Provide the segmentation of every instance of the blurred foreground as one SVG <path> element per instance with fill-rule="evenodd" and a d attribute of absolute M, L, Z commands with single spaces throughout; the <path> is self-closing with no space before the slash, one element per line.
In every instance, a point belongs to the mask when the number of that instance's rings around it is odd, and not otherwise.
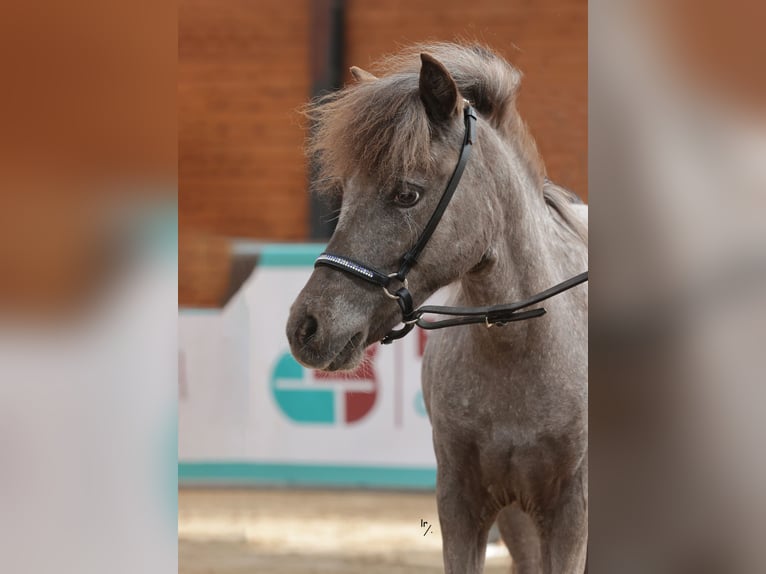
<path fill-rule="evenodd" d="M 181 489 L 179 493 L 179 574 L 226 574 L 255 571 L 261 574 L 299 574 L 312 573 L 425 574 L 443 572 L 435 497 L 433 493 L 401 493 L 362 491 Z M 501 548 L 498 556 L 488 557 L 485 570 L 487 574 L 509 573 L 511 560 L 507 552 Z M 421 519 L 436 525 L 425 537 Z"/>
<path fill-rule="evenodd" d="M 766 201 L 766 135 L 764 117 L 763 35 L 748 34 L 754 23 L 763 21 L 763 2 L 610 2 L 595 0 L 590 3 L 589 49 L 590 235 L 590 483 L 590 571 L 652 574 L 723 572 L 746 574 L 765 571 L 763 545 L 766 528 L 766 460 L 763 456 L 766 363 L 763 351 L 766 334 L 766 226 L 762 223 Z"/>

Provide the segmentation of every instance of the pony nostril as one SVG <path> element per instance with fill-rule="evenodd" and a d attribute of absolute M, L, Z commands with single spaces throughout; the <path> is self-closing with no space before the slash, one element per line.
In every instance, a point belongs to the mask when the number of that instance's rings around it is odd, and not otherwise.
<path fill-rule="evenodd" d="M 313 315 L 307 315 L 303 322 L 299 327 L 297 331 L 297 337 L 301 344 L 307 344 L 316 333 L 318 329 L 318 323 L 316 319 Z"/>

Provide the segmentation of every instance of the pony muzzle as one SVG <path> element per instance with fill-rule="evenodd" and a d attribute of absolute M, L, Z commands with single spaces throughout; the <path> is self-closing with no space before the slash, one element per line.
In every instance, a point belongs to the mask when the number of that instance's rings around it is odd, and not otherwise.
<path fill-rule="evenodd" d="M 354 368 L 363 357 L 366 339 L 366 329 L 355 329 L 350 325 L 346 328 L 342 328 L 341 321 L 331 319 L 325 314 L 294 308 L 290 315 L 287 327 L 287 336 L 293 356 L 305 367 L 322 370 L 341 370 Z"/>

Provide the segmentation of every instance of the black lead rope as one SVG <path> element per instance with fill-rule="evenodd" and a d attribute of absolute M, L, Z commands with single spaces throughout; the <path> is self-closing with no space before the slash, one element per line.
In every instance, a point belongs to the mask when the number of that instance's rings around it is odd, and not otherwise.
<path fill-rule="evenodd" d="M 414 313 L 417 318 L 417 326 L 429 330 L 461 325 L 482 323 L 489 327 L 494 326 L 503 326 L 507 323 L 542 316 L 547 312 L 544 308 L 540 308 L 519 312 L 518 311 L 552 297 L 570 289 L 588 280 L 588 272 L 586 271 L 554 286 L 529 298 L 515 303 L 480 307 L 421 306 Z M 425 314 L 435 314 L 459 317 L 440 321 L 426 321 L 421 318 Z"/>
<path fill-rule="evenodd" d="M 315 262 L 315 266 L 327 266 L 347 273 L 381 287 L 386 295 L 397 302 L 402 312 L 403 327 L 388 333 L 381 342 L 388 344 L 407 335 L 416 326 L 429 330 L 462 325 L 484 323 L 487 327 L 504 325 L 510 322 L 538 317 L 546 313 L 544 308 L 521 310 L 574 287 L 588 280 L 588 273 L 584 272 L 525 300 L 515 303 L 485 307 L 465 307 L 423 306 L 414 311 L 412 296 L 408 288 L 407 275 L 414 265 L 436 228 L 456 190 L 469 159 L 472 146 L 476 137 L 476 112 L 468 103 L 464 109 L 465 134 L 458 161 L 443 194 L 417 242 L 402 258 L 398 272 L 387 273 L 346 257 L 325 252 L 320 255 Z M 456 318 L 437 321 L 427 321 L 421 318 L 425 313 L 452 316 Z M 393 293 L 388 289 L 394 278 L 403 285 Z"/>

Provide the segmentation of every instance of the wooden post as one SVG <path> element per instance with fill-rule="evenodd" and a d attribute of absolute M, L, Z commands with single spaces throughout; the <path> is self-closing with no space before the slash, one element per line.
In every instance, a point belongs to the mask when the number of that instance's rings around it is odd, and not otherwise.
<path fill-rule="evenodd" d="M 315 97 L 340 88 L 343 82 L 344 62 L 344 26 L 345 0 L 313 0 L 309 2 L 311 8 L 310 27 L 310 54 L 311 96 Z M 335 227 L 337 210 L 341 207 L 339 200 L 327 200 L 311 195 L 309 209 L 309 232 L 311 240 L 327 240 L 332 234 Z M 311 184 L 316 176 L 316 166 L 309 163 L 309 184 Z"/>

